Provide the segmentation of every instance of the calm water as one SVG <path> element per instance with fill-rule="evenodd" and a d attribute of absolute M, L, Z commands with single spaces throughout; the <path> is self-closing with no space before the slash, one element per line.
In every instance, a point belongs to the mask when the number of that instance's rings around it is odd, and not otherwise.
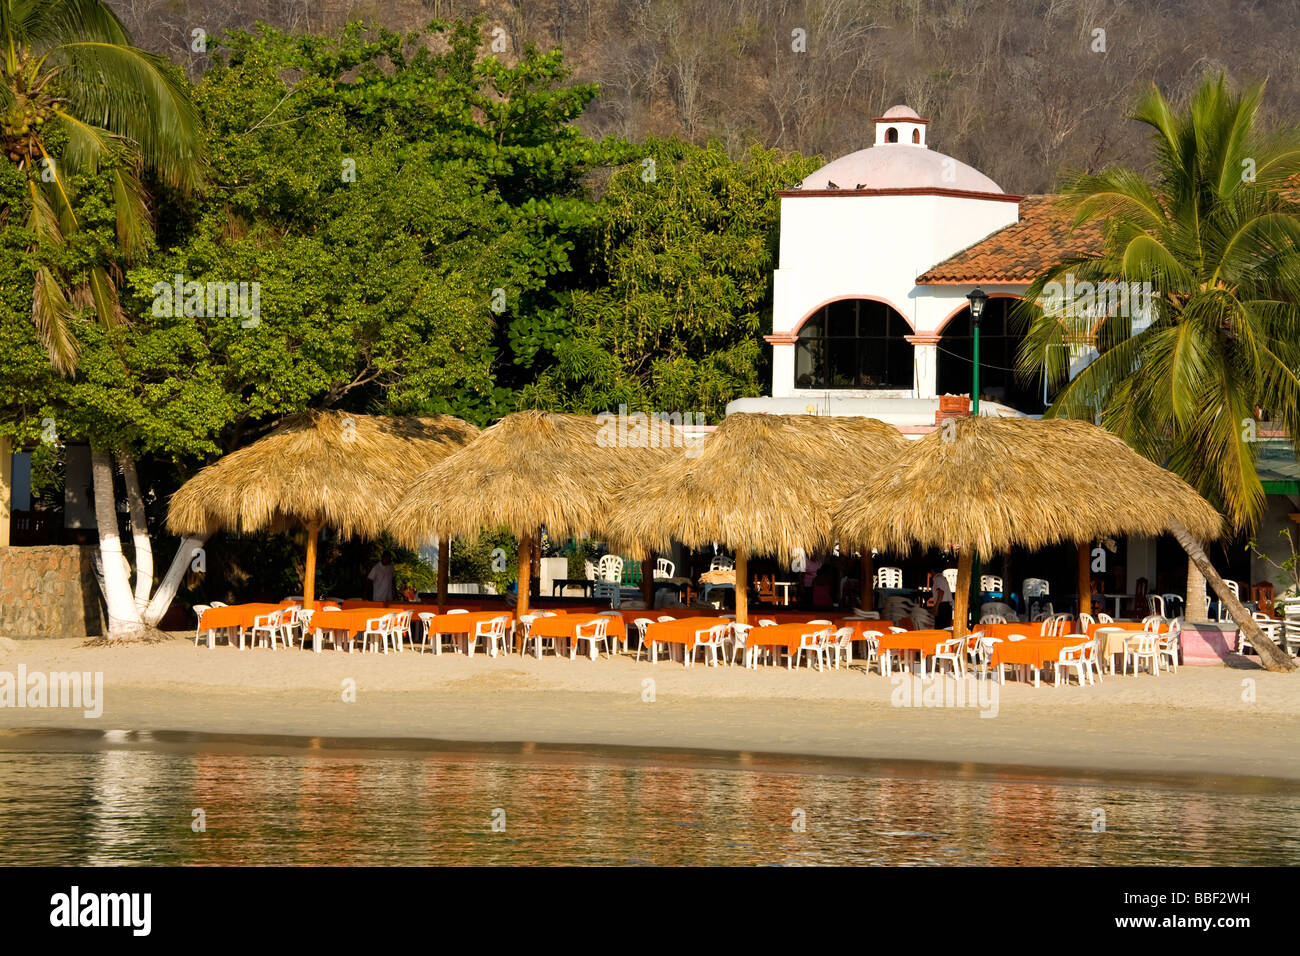
<path fill-rule="evenodd" d="M 0 864 L 89 864 L 781 864 L 1295 864 L 1300 861 L 1300 785 L 1265 780 L 1066 777 L 1017 769 L 636 750 L 523 745 L 468 747 L 430 742 L 301 740 L 282 738 L 222 738 L 166 733 L 0 731 Z M 207 832 L 193 832 L 194 809 L 204 810 Z M 1100 811 L 1105 813 L 1105 832 L 1092 829 Z"/>

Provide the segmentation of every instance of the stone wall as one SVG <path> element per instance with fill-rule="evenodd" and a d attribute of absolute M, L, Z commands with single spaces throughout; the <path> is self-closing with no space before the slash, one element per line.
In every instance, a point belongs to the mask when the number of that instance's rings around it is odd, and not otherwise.
<path fill-rule="evenodd" d="M 0 547 L 0 636 L 13 639 L 77 637 L 102 634 L 102 627 L 98 587 L 93 571 L 92 556 L 95 548 L 82 546 L 45 546 L 41 547 Z"/>

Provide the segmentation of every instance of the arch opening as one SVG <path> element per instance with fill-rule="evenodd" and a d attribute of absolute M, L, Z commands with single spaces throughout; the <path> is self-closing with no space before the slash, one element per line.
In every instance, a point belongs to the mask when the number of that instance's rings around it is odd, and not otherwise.
<path fill-rule="evenodd" d="M 987 302 L 980 326 L 980 399 L 995 401 L 1027 414 L 1038 414 L 1045 410 L 1041 378 L 1026 382 L 1014 371 L 1023 335 L 1012 318 L 1012 313 L 1020 299 L 1013 297 L 995 297 Z M 937 389 L 940 394 L 969 394 L 972 386 L 973 327 L 968 307 L 952 317 L 944 328 L 937 357 Z"/>
<path fill-rule="evenodd" d="M 914 374 L 914 347 L 904 338 L 911 333 L 911 327 L 897 311 L 885 303 L 864 299 L 844 299 L 829 303 L 817 310 L 801 326 L 796 344 L 795 363 L 795 387 L 819 389 L 912 389 Z"/>

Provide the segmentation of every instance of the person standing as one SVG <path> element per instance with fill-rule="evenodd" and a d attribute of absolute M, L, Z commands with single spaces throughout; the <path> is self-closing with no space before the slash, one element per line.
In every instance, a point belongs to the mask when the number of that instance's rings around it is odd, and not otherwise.
<path fill-rule="evenodd" d="M 953 616 L 953 591 L 946 577 L 941 570 L 936 570 L 931 573 L 931 586 L 933 598 L 935 628 L 944 629 L 952 624 Z"/>
<path fill-rule="evenodd" d="M 368 575 L 368 579 L 372 584 L 372 600 L 385 603 L 393 601 L 394 590 L 395 570 L 393 565 L 391 552 L 384 550 L 381 560 L 372 567 Z"/>

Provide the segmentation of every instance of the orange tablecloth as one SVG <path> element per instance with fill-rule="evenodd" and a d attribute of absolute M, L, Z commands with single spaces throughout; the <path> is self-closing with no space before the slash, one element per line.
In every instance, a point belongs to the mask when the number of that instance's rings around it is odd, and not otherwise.
<path fill-rule="evenodd" d="M 1097 630 L 1104 628 L 1120 628 L 1130 631 L 1143 631 L 1143 624 L 1139 621 L 1116 621 L 1109 623 L 1096 622 L 1088 626 L 1087 633 L 1090 636 L 1094 636 Z M 1168 631 L 1168 624 L 1160 624 L 1160 632 Z"/>
<path fill-rule="evenodd" d="M 1004 624 L 976 625 L 970 628 L 970 632 L 982 631 L 986 637 L 996 637 L 1004 641 L 1012 635 L 1019 635 L 1029 638 L 1035 638 L 1041 636 L 1042 622 L 1013 622 Z"/>
<path fill-rule="evenodd" d="M 575 638 L 577 628 L 588 624 L 602 615 L 568 614 L 561 614 L 556 616 L 539 618 L 533 622 L 530 628 L 530 635 L 545 637 L 563 637 L 571 640 Z M 621 642 L 627 642 L 627 629 L 623 618 L 610 615 L 604 618 L 608 622 L 606 634 L 612 640 L 616 639 Z"/>
<path fill-rule="evenodd" d="M 747 646 L 779 646 L 787 648 L 789 653 L 796 653 L 801 643 L 802 636 L 824 630 L 835 630 L 834 625 L 820 625 L 805 623 L 789 623 L 774 626 L 753 628 L 747 635 Z"/>
<path fill-rule="evenodd" d="M 513 615 L 507 610 L 503 609 L 496 611 L 482 611 L 459 614 L 434 614 L 429 620 L 429 632 L 433 634 L 472 634 L 479 622 L 492 620 L 497 617 L 506 617 L 508 621 L 513 622 Z M 420 621 L 418 617 L 413 617 L 413 622 Z M 423 613 L 432 613 L 426 609 Z"/>
<path fill-rule="evenodd" d="M 390 612 L 379 606 L 336 611 L 318 611 L 314 613 L 310 625 L 313 632 L 317 630 L 328 631 L 344 631 L 351 635 L 365 632 L 367 621 L 381 617 Z"/>
<path fill-rule="evenodd" d="M 721 624 L 730 624 L 730 619 L 713 616 L 698 616 L 649 624 L 646 629 L 646 640 L 681 644 L 688 647 L 694 643 L 696 632 Z M 755 625 L 750 633 L 760 629 Z"/>
<path fill-rule="evenodd" d="M 879 638 L 878 645 L 880 654 L 902 650 L 917 650 L 928 656 L 935 654 L 937 645 L 953 638 L 953 633 L 948 630 L 927 629 L 908 631 L 900 633 L 886 633 Z"/>
<path fill-rule="evenodd" d="M 1060 649 L 1086 643 L 1086 639 L 1076 636 L 1072 638 L 1033 637 L 1022 641 L 1012 642 L 1005 640 L 995 644 L 992 655 L 992 662 L 995 667 L 1003 664 L 1026 665 L 1041 669 L 1046 662 L 1059 660 Z"/>
<path fill-rule="evenodd" d="M 292 601 L 278 604 L 264 603 L 253 603 L 210 608 L 202 613 L 200 629 L 204 631 L 225 628 L 251 628 L 256 617 L 262 616 L 290 605 Z"/>
<path fill-rule="evenodd" d="M 852 627 L 854 632 L 853 641 L 862 640 L 863 631 L 880 631 L 882 636 L 889 633 L 889 628 L 896 623 L 892 621 L 886 620 L 839 619 L 835 623 L 836 629 L 847 626 Z"/>

